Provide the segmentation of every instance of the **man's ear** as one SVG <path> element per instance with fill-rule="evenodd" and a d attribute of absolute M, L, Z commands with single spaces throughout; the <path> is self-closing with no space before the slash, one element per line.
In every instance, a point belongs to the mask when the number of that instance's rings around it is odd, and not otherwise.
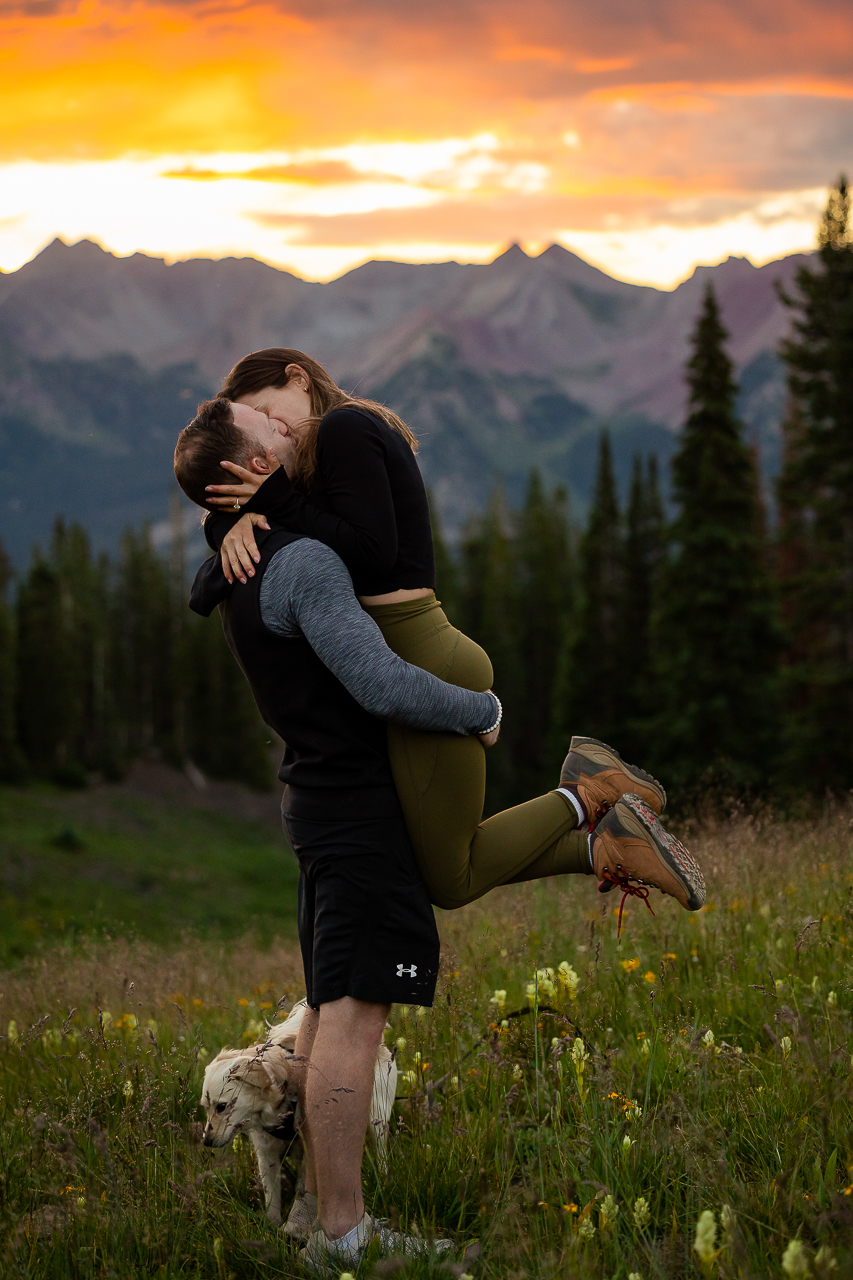
<path fill-rule="evenodd" d="M 250 462 L 249 469 L 253 471 L 257 474 L 270 475 L 270 467 L 265 458 L 257 457 L 253 457 Z"/>

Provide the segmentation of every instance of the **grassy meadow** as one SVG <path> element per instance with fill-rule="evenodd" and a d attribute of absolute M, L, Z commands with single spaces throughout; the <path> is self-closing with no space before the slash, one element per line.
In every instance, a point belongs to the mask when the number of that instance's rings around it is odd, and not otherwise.
<path fill-rule="evenodd" d="M 802 823 L 739 812 L 684 829 L 707 874 L 709 906 L 693 916 L 656 894 L 653 915 L 631 901 L 617 941 L 617 894 L 600 895 L 589 877 L 507 888 L 458 913 L 439 913 L 444 956 L 436 1005 L 430 1012 L 394 1007 L 388 1044 L 397 1043 L 401 1077 L 386 1176 L 365 1159 L 368 1204 L 409 1229 L 453 1234 L 460 1248 L 446 1264 L 364 1262 L 362 1275 L 502 1277 L 838 1277 L 853 1276 L 853 1158 L 850 959 L 853 949 L 853 829 L 850 809 L 839 808 Z M 303 992 L 293 929 L 293 881 L 272 826 L 197 809 L 178 818 L 164 801 L 116 796 L 0 793 L 4 849 L 16 852 L 20 876 L 5 893 L 25 903 L 8 925 L 20 942 L 0 980 L 0 1272 L 5 1280 L 302 1276 L 295 1246 L 266 1222 L 248 1143 L 217 1153 L 200 1147 L 198 1099 L 205 1061 L 223 1046 L 250 1042 Z M 57 927 L 27 935 L 22 923 L 41 892 Z M 281 921 L 272 929 L 261 880 L 277 869 Z M 67 824 L 87 849 L 65 850 L 54 843 Z M 247 936 L 232 926 L 243 910 L 259 921 Z M 159 887 L 132 887 L 145 864 Z M 43 871 L 25 884 L 28 857 Z"/>

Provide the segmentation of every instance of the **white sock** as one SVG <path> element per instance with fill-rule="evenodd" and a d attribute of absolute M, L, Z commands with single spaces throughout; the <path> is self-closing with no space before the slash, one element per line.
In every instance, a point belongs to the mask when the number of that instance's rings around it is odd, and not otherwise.
<path fill-rule="evenodd" d="M 590 864 L 590 869 L 594 875 L 594 862 L 592 850 L 593 836 L 591 832 L 588 836 L 588 852 Z"/>
<path fill-rule="evenodd" d="M 578 817 L 578 830 L 582 831 L 588 827 L 588 817 L 582 805 L 574 793 L 566 788 L 559 786 L 556 790 L 570 801 L 577 813 Z"/>
<path fill-rule="evenodd" d="M 351 1258 L 355 1257 L 360 1247 L 360 1242 L 358 1238 L 359 1228 L 362 1225 L 360 1221 L 348 1232 L 343 1236 L 337 1239 L 327 1241 L 335 1252 Z"/>

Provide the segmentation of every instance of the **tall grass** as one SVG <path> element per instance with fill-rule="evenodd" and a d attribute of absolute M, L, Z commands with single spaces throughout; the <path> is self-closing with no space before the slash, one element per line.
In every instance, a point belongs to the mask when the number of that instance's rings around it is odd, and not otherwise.
<path fill-rule="evenodd" d="M 479 1256 L 451 1255 L 456 1271 L 484 1277 L 783 1276 L 853 1275 L 853 1162 L 850 957 L 853 944 L 853 833 L 850 810 L 837 810 L 808 825 L 737 814 L 717 824 L 707 821 L 688 834 L 709 880 L 709 906 L 693 916 L 657 896 L 654 917 L 633 902 L 617 941 L 616 895 L 599 896 L 591 879 L 571 878 L 502 890 L 464 911 L 440 916 L 444 959 L 434 1010 L 393 1008 L 389 1043 L 397 1043 L 401 1077 L 387 1176 L 364 1164 L 370 1208 L 410 1229 L 451 1233 L 460 1247 L 478 1240 Z M 199 1146 L 197 1102 L 204 1062 L 224 1044 L 248 1043 L 278 1008 L 301 995 L 299 959 L 291 947 L 161 947 L 113 942 L 54 949 L 0 979 L 1 1203 L 3 1277 L 245 1277 L 301 1274 L 295 1247 L 267 1224 L 247 1144 L 216 1154 Z M 446 1265 L 413 1261 L 399 1275 L 449 1274 Z"/>

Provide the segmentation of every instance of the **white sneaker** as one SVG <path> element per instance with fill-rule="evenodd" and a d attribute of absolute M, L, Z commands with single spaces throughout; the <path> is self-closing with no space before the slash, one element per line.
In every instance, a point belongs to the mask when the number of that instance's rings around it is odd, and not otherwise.
<path fill-rule="evenodd" d="M 304 1266 L 318 1275 L 337 1277 L 343 1269 L 355 1271 L 368 1247 L 374 1240 L 378 1240 L 380 1252 L 384 1255 L 402 1254 L 409 1256 L 427 1256 L 432 1253 L 442 1254 L 454 1247 L 451 1239 L 426 1240 L 389 1229 L 383 1220 L 374 1219 L 366 1213 L 351 1233 L 337 1240 L 330 1240 L 320 1228 L 313 1232 L 299 1255 Z"/>
<path fill-rule="evenodd" d="M 318 1203 L 316 1195 L 307 1193 L 294 1199 L 287 1221 L 281 1226 L 281 1231 L 298 1240 L 307 1240 L 315 1229 L 317 1218 Z"/>

